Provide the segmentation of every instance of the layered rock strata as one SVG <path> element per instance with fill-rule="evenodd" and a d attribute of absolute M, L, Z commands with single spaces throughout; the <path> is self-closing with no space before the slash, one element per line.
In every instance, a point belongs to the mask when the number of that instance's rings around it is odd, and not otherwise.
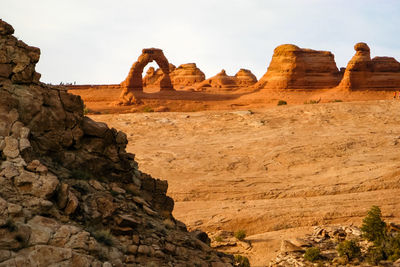
<path fill-rule="evenodd" d="M 181 87 L 193 85 L 197 83 L 201 82 L 205 80 L 205 74 L 197 67 L 195 63 L 189 63 L 185 64 L 182 64 L 171 73 L 171 77 L 172 83 L 176 89 L 176 87 Z"/>
<path fill-rule="evenodd" d="M 104 123 L 98 123 L 83 115 L 83 103 L 79 96 L 69 94 L 61 88 L 40 83 L 34 67 L 40 56 L 40 50 L 26 45 L 12 36 L 13 30 L 10 25 L 0 20 L 0 43 L 1 59 L 4 69 L 9 69 L 0 79 L 0 266 L 197 266 L 232 266 L 232 257 L 214 251 L 208 245 L 187 231 L 184 224 L 174 219 L 171 214 L 174 205 L 173 200 L 166 195 L 168 185 L 166 181 L 155 179 L 139 170 L 133 154 L 125 152 L 127 138 L 124 133 L 110 128 Z"/>
<path fill-rule="evenodd" d="M 255 75 L 249 70 L 245 69 L 240 69 L 235 75 L 236 79 L 236 83 L 238 86 L 245 87 L 255 85 L 253 84 L 257 83 L 257 79 Z"/>
<path fill-rule="evenodd" d="M 266 73 L 255 86 L 256 88 L 275 89 L 314 89 L 331 88 L 337 86 L 341 79 L 341 73 L 338 69 L 334 60 L 334 56 L 331 52 L 325 51 L 319 51 L 308 49 L 303 49 L 291 44 L 285 44 L 275 48 L 271 62 Z"/>
<path fill-rule="evenodd" d="M 400 63 L 391 57 L 375 57 L 371 60 L 370 53 L 370 49 L 366 43 L 357 43 L 354 47 L 356 53 L 349 62 L 345 71 L 344 76 L 339 86 L 342 88 L 352 90 L 366 90 L 370 89 L 375 90 L 400 90 Z"/>

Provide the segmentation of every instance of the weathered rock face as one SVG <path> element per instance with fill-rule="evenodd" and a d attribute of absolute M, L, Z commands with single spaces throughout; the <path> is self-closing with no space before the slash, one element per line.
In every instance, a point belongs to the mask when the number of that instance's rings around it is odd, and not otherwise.
<path fill-rule="evenodd" d="M 197 83 L 197 88 L 208 87 L 220 88 L 225 89 L 229 89 L 237 87 L 237 80 L 235 76 L 228 76 L 225 71 L 224 68 L 221 72 L 214 76 L 198 84 Z"/>
<path fill-rule="evenodd" d="M 349 62 L 345 71 L 344 76 L 339 86 L 342 88 L 352 90 L 361 90 L 370 89 L 377 90 L 381 89 L 390 90 L 395 90 L 400 88 L 400 63 L 393 58 L 389 57 L 376 57 L 371 60 L 370 55 L 370 49 L 366 43 L 357 43 L 354 48 L 357 52 Z"/>
<path fill-rule="evenodd" d="M 131 100 L 134 95 L 133 92 L 136 91 L 143 91 L 143 87 L 142 74 L 144 67 L 149 63 L 153 61 L 157 62 L 161 69 L 163 74 L 160 83 L 160 90 L 173 90 L 173 88 L 169 74 L 170 73 L 168 60 L 163 53 L 162 49 L 151 48 L 143 49 L 142 52 L 137 61 L 133 64 L 127 77 L 121 84 L 123 90 L 120 97 L 121 103 L 126 105 L 131 103 Z"/>
<path fill-rule="evenodd" d="M 237 79 L 236 83 L 240 86 L 251 86 L 257 83 L 257 79 L 255 75 L 249 70 L 245 69 L 240 69 L 235 75 L 236 79 Z"/>
<path fill-rule="evenodd" d="M 8 79 L 16 83 L 22 84 L 27 83 L 37 83 L 39 80 L 41 75 L 35 71 L 35 65 L 38 61 L 40 56 L 40 49 L 35 47 L 30 46 L 10 35 L 14 33 L 13 27 L 0 19 L 0 35 L 9 35 L 9 38 L 0 40 L 0 80 Z"/>
<path fill-rule="evenodd" d="M 197 67 L 195 63 L 186 63 L 188 64 L 183 64 L 181 65 L 177 68 L 170 74 L 171 76 L 172 84 L 173 84 L 175 88 L 181 86 L 181 87 L 193 85 L 193 84 L 201 82 L 205 80 L 205 76 L 203 72 L 198 68 Z"/>
<path fill-rule="evenodd" d="M 329 88 L 337 86 L 339 83 L 341 78 L 341 74 L 338 70 L 332 53 L 327 51 L 319 51 L 308 49 L 303 49 L 291 44 L 284 45 L 281 45 L 275 48 L 273 56 L 267 72 L 259 81 L 255 86 L 256 88 L 279 89 L 314 89 Z"/>
<path fill-rule="evenodd" d="M 125 151 L 127 136 L 123 133 L 83 116 L 83 104 L 80 97 L 69 94 L 61 88 L 49 86 L 38 82 L 34 67 L 39 57 L 38 50 L 22 44 L 12 36 L 12 27 L 0 20 L 0 47 L 2 61 L 13 66 L 12 72 L 0 80 L 0 266 L 174 266 L 199 264 L 203 266 L 233 266 L 231 257 L 215 252 L 206 244 L 197 239 L 194 234 L 187 233 L 185 225 L 175 220 L 171 214 L 174 205 L 173 200 L 166 195 L 168 184 L 139 171 L 133 155 Z M 36 51 L 36 59 L 27 63 L 32 51 Z M 25 65 L 25 69 L 14 67 Z M 25 72 L 28 65 L 31 72 Z"/>

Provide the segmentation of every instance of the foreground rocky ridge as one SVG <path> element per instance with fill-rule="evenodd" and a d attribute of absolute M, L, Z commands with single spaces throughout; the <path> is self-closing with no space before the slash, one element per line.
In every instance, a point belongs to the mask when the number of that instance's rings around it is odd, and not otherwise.
<path fill-rule="evenodd" d="M 207 245 L 207 238 L 200 234 L 187 232 L 185 225 L 175 220 L 171 214 L 174 205 L 173 200 L 166 195 L 168 184 L 139 171 L 133 155 L 125 151 L 128 137 L 122 132 L 108 128 L 106 124 L 95 122 L 83 114 L 83 104 L 81 99 L 59 88 L 45 85 L 39 82 L 40 75 L 35 72 L 34 68 L 39 59 L 40 50 L 26 45 L 12 36 L 14 30 L 10 25 L 0 20 L 0 212 L 0 266 L 230 266 L 234 263 L 230 256 L 216 252 Z"/>

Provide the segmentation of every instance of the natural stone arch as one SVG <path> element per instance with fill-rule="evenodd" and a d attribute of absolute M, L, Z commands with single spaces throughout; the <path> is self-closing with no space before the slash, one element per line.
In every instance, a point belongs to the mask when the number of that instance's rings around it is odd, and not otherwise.
<path fill-rule="evenodd" d="M 149 48 L 147 49 L 143 49 L 141 54 L 136 62 L 133 64 L 127 77 L 121 84 L 123 91 L 121 95 L 121 100 L 126 103 L 127 102 L 132 102 L 128 100 L 133 97 L 133 91 L 143 91 L 143 86 L 142 75 L 144 67 L 149 63 L 155 61 L 159 66 L 163 73 L 160 83 L 160 90 L 173 90 L 173 88 L 169 74 L 169 63 L 162 50 L 155 48 Z"/>

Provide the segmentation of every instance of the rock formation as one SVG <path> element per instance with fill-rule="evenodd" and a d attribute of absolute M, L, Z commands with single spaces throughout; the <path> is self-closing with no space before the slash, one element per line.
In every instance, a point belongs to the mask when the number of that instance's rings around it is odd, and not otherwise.
<path fill-rule="evenodd" d="M 271 62 L 266 73 L 255 86 L 257 88 L 280 89 L 314 89 L 329 88 L 337 86 L 340 83 L 341 75 L 334 60 L 334 56 L 331 52 L 325 51 L 319 51 L 308 49 L 303 49 L 291 44 L 285 44 L 275 48 Z"/>
<path fill-rule="evenodd" d="M 393 58 L 389 57 L 374 57 L 371 61 L 370 54 L 370 49 L 366 43 L 357 43 L 354 47 L 356 53 L 349 62 L 346 69 L 342 80 L 339 86 L 346 89 L 353 90 L 365 89 L 380 90 L 378 89 L 393 90 L 400 90 L 400 63 Z"/>
<path fill-rule="evenodd" d="M 200 83 L 195 87 L 199 88 L 206 87 L 210 87 L 226 89 L 231 89 L 237 87 L 237 80 L 235 76 L 228 76 L 225 71 L 224 68 L 221 72 L 214 76 Z"/>
<path fill-rule="evenodd" d="M 173 200 L 166 195 L 168 184 L 139 171 L 133 155 L 126 152 L 127 136 L 123 133 L 83 116 L 83 104 L 80 97 L 67 93 L 64 89 L 39 83 L 39 76 L 35 71 L 35 63 L 39 61 L 40 50 L 26 45 L 12 36 L 13 28 L 8 24 L 0 20 L 0 57 L 2 69 L 0 84 L 0 266 L 196 266 L 232 266 L 232 258 L 222 253 L 217 253 L 206 244 L 187 231 L 184 224 L 175 220 L 171 214 L 174 204 Z M 145 51 L 146 62 L 152 57 Z"/>
<path fill-rule="evenodd" d="M 156 61 L 163 73 L 162 77 L 160 81 L 160 90 L 173 90 L 173 88 L 169 74 L 170 73 L 168 60 L 163 53 L 162 49 L 151 48 L 143 49 L 141 54 L 136 62 L 133 64 L 127 77 L 121 84 L 123 90 L 120 97 L 121 104 L 129 104 L 134 96 L 134 91 L 143 91 L 142 73 L 145 66 L 152 61 Z"/>
<path fill-rule="evenodd" d="M 257 79 L 255 75 L 249 70 L 245 69 L 240 69 L 236 74 L 235 76 L 237 80 L 236 82 L 238 86 L 242 86 L 245 87 L 255 85 L 253 84 L 257 83 Z"/>
<path fill-rule="evenodd" d="M 143 87 L 155 86 L 160 87 L 161 82 L 164 74 L 161 68 L 154 69 L 154 67 L 149 67 L 149 68 L 146 72 L 145 78 L 144 76 L 143 79 Z M 176 68 L 174 64 L 169 63 L 169 70 L 170 80 L 172 77 L 172 73 Z"/>
<path fill-rule="evenodd" d="M 197 67 L 195 63 L 186 63 L 188 64 L 183 64 L 181 65 L 177 68 L 170 74 L 172 82 L 175 88 L 180 87 L 188 86 L 201 82 L 205 80 L 205 74 L 198 68 Z"/>

